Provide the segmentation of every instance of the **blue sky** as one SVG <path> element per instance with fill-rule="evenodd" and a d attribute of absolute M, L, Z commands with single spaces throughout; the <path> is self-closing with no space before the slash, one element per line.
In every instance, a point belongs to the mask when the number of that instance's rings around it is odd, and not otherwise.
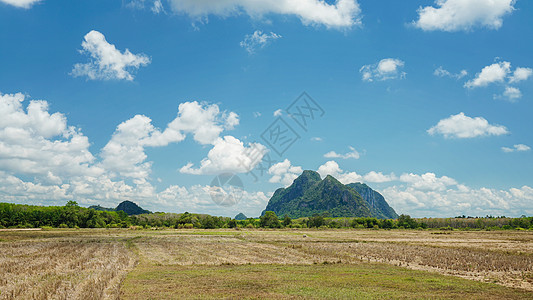
<path fill-rule="evenodd" d="M 287 186 L 304 169 L 317 170 L 323 176 L 330 174 L 345 183 L 363 181 L 382 193 L 397 212 L 414 216 L 497 215 L 533 215 L 533 132 L 533 87 L 533 4 L 528 1 L 496 0 L 391 1 L 347 0 L 258 1 L 242 0 L 220 1 L 169 0 L 97 1 L 0 0 L 0 201 L 59 206 L 73 199 L 86 206 L 96 204 L 113 207 L 123 200 L 132 200 L 153 211 L 193 212 L 232 216 L 240 212 L 257 217 L 276 188 Z M 209 184 L 217 174 L 233 172 L 242 179 L 245 191 L 234 206 L 219 206 L 211 200 Z M 301 137 L 279 156 L 260 135 L 279 117 Z M 323 111 L 302 128 L 287 109 L 305 91 Z M 258 149 L 263 161 L 249 154 Z"/>

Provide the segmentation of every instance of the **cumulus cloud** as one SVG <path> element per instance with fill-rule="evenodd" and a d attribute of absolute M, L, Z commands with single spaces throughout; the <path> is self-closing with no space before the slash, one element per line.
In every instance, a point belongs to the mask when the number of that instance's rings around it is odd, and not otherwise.
<path fill-rule="evenodd" d="M 324 140 L 320 137 L 311 137 L 311 139 L 309 140 L 316 142 L 320 142 Z"/>
<path fill-rule="evenodd" d="M 89 149 L 90 144 L 87 137 L 83 135 L 78 128 L 67 125 L 66 117 L 60 113 L 48 113 L 48 102 L 41 100 L 31 100 L 25 110 L 23 106 L 26 97 L 22 94 L 0 94 L 0 169 L 15 174 L 36 176 L 40 180 L 47 181 L 52 180 L 59 183 L 60 176 L 98 174 L 102 171 L 92 165 L 94 158 Z"/>
<path fill-rule="evenodd" d="M 139 114 L 119 124 L 110 140 L 100 153 L 101 162 L 89 151 L 90 141 L 82 134 L 81 129 L 68 125 L 66 116 L 60 113 L 50 113 L 48 102 L 41 100 L 32 100 L 24 106 L 27 96 L 20 94 L 0 94 L 0 191 L 3 201 L 42 205 L 62 205 L 72 199 L 83 205 L 99 204 L 113 206 L 124 200 L 133 200 L 144 207 L 170 211 L 181 211 L 186 208 L 190 211 L 205 212 L 232 216 L 236 214 L 232 209 L 239 209 L 252 216 L 258 215 L 268 200 L 268 194 L 261 192 L 245 192 L 238 208 L 220 208 L 211 201 L 208 187 L 194 186 L 189 188 L 172 186 L 159 193 L 150 182 L 151 165 L 145 152 L 146 147 L 161 147 L 173 142 L 180 142 L 190 134 L 198 143 L 219 145 L 219 134 L 226 129 L 237 124 L 238 116 L 231 112 L 221 112 L 216 105 L 200 104 L 196 102 L 186 102 L 179 105 L 177 117 L 163 130 L 154 127 L 150 118 Z M 217 154 L 217 147 L 210 157 L 215 165 L 233 159 L 231 153 L 225 154 L 227 147 Z M 235 138 L 225 136 L 224 141 L 231 144 L 237 142 Z"/>
<path fill-rule="evenodd" d="M 501 148 L 503 152 L 507 153 L 518 152 L 522 152 L 531 150 L 532 149 L 528 146 L 523 144 L 516 144 L 512 147 L 503 147 Z"/>
<path fill-rule="evenodd" d="M 512 75 L 509 80 L 509 83 L 514 83 L 526 80 L 530 78 L 533 74 L 533 69 L 529 68 L 519 67 L 517 67 Z"/>
<path fill-rule="evenodd" d="M 89 62 L 75 64 L 73 69 L 71 75 L 75 77 L 80 77 L 85 76 L 91 80 L 108 80 L 112 79 L 121 80 L 126 80 L 130 81 L 134 79 L 132 71 L 138 69 L 142 66 L 146 66 L 151 62 L 149 57 L 143 54 L 133 54 L 127 48 L 123 53 L 119 50 L 114 45 L 107 42 L 104 35 L 97 31 L 93 30 L 86 34 L 82 43 L 83 50 L 80 52 L 89 56 Z"/>
<path fill-rule="evenodd" d="M 141 115 L 137 115 L 119 125 L 108 144 L 102 150 L 102 166 L 111 171 L 122 176 L 142 181 L 146 180 L 150 174 L 151 162 L 145 162 L 147 156 L 145 152 L 145 147 L 161 147 L 184 140 L 187 134 L 191 134 L 195 141 L 203 145 L 216 143 L 224 129 L 231 129 L 239 123 L 238 115 L 233 112 L 221 112 L 217 104 L 202 104 L 195 101 L 181 103 L 178 108 L 178 113 L 176 118 L 168 124 L 166 129 L 162 131 L 152 125 L 150 118 Z M 220 154 L 218 158 L 222 159 L 224 155 Z"/>
<path fill-rule="evenodd" d="M 518 88 L 507 86 L 504 91 L 502 95 L 494 95 L 494 98 L 497 99 L 502 98 L 509 101 L 510 102 L 515 102 L 522 97 L 522 93 L 521 92 Z"/>
<path fill-rule="evenodd" d="M 246 50 L 249 54 L 253 54 L 259 49 L 261 49 L 268 45 L 272 41 L 281 38 L 282 36 L 272 32 L 268 33 L 264 33 L 260 30 L 256 30 L 253 34 L 249 34 L 245 36 L 244 40 L 240 42 L 240 46 Z"/>
<path fill-rule="evenodd" d="M 202 160 L 198 168 L 194 168 L 192 163 L 189 163 L 181 168 L 180 171 L 182 173 L 198 175 L 204 175 L 208 174 L 212 175 L 226 172 L 237 173 L 245 173 L 252 170 L 261 162 L 263 157 L 267 152 L 267 148 L 259 143 L 251 143 L 246 147 L 243 142 L 232 136 L 226 136 L 223 138 L 219 138 L 213 143 L 214 147 L 209 152 L 206 158 Z"/>
<path fill-rule="evenodd" d="M 445 69 L 441 66 L 440 66 L 434 71 L 434 75 L 440 77 L 450 77 L 458 80 L 468 75 L 468 72 L 466 70 L 462 70 L 458 73 L 452 73 Z"/>
<path fill-rule="evenodd" d="M 283 112 L 282 109 L 277 109 L 279 110 L 274 111 L 273 116 L 276 117 L 281 116 Z"/>
<path fill-rule="evenodd" d="M 373 183 L 381 183 L 390 182 L 396 180 L 397 180 L 397 176 L 393 173 L 388 174 L 384 174 L 381 172 L 370 171 L 370 172 L 363 176 L 363 180 L 366 182 Z"/>
<path fill-rule="evenodd" d="M 292 166 L 290 161 L 286 158 L 284 161 L 273 165 L 269 168 L 268 173 L 273 176 L 269 180 L 269 182 L 274 183 L 281 183 L 285 186 L 289 186 L 297 177 L 303 173 L 302 167 L 298 166 Z"/>
<path fill-rule="evenodd" d="M 297 1 L 289 0 L 265 0 L 261 1 L 251 0 L 200 1 L 196 0 L 170 0 L 171 5 L 173 10 L 178 13 L 184 13 L 194 18 L 205 18 L 210 15 L 214 15 L 224 17 L 242 14 L 246 14 L 253 18 L 260 17 L 264 15 L 271 14 L 291 15 L 299 17 L 302 23 L 306 25 L 323 25 L 329 28 L 349 28 L 355 25 L 361 25 L 360 8 L 356 0 L 337 0 L 333 5 L 321 0 L 301 0 Z"/>
<path fill-rule="evenodd" d="M 516 216 L 533 214 L 533 210 L 530 204 L 533 200 L 533 188 L 526 186 L 504 190 L 485 188 L 471 188 L 448 176 L 438 176 L 434 173 L 428 172 L 422 174 L 404 173 L 398 177 L 392 173 L 387 175 L 380 172 L 371 171 L 365 175 L 360 175 L 355 172 L 344 172 L 335 161 L 329 161 L 319 167 L 318 172 L 323 177 L 331 175 L 338 179 L 341 183 L 346 184 L 356 182 L 377 183 L 384 184 L 385 188 L 378 190 L 392 207 L 400 214 L 404 213 L 416 217 L 447 217 L 461 215 L 483 216 L 488 215 L 497 215 Z"/>
<path fill-rule="evenodd" d="M 506 127 L 501 125 L 491 125 L 486 119 L 479 117 L 472 118 L 467 116 L 462 112 L 456 115 L 452 115 L 445 119 L 440 120 L 437 124 L 426 131 L 431 135 L 439 134 L 447 138 L 471 138 L 483 136 L 489 136 L 493 135 L 497 136 L 510 133 L 509 132 Z"/>
<path fill-rule="evenodd" d="M 386 188 L 380 191 L 390 205 L 396 209 L 398 213 L 404 213 L 416 217 L 447 217 L 461 215 L 481 216 L 494 215 L 519 216 L 523 214 L 529 215 L 533 213 L 530 204 L 533 200 L 533 188 L 526 186 L 519 188 L 511 188 L 507 190 L 502 190 L 486 188 L 472 188 L 458 183 L 453 179 L 445 176 L 439 177 L 432 173 L 420 174 L 404 174 L 400 177 L 402 182 Z"/>
<path fill-rule="evenodd" d="M 492 83 L 500 82 L 500 83 L 504 82 L 508 74 L 510 73 L 511 65 L 509 62 L 503 61 L 505 62 L 500 62 L 492 64 L 483 68 L 480 73 L 476 74 L 475 78 L 465 83 L 465 87 L 470 88 L 481 87 L 486 86 Z"/>
<path fill-rule="evenodd" d="M 323 177 L 330 175 L 338 179 L 341 183 L 346 184 L 358 182 L 375 183 L 381 183 L 393 181 L 397 178 L 393 173 L 387 175 L 380 172 L 371 171 L 365 175 L 361 175 L 355 172 L 346 172 L 342 170 L 339 166 L 337 162 L 333 161 L 329 161 L 322 165 L 318 168 L 317 172 Z"/>
<path fill-rule="evenodd" d="M 533 69 L 524 67 L 517 67 L 513 72 L 511 69 L 511 63 L 504 61 L 502 62 L 498 62 L 485 67 L 471 80 L 466 82 L 464 85 L 465 88 L 470 88 L 485 87 L 494 83 L 499 83 L 505 85 L 505 89 L 501 95 L 494 94 L 494 99 L 504 99 L 513 102 L 522 97 L 520 89 L 508 85 L 511 84 L 515 84 L 528 79 L 533 75 Z"/>
<path fill-rule="evenodd" d="M 22 8 L 28 9 L 35 4 L 40 2 L 42 0 L 0 0 L 0 2 L 17 7 Z"/>
<path fill-rule="evenodd" d="M 395 79 L 400 78 L 400 79 L 405 77 L 406 73 L 399 70 L 404 66 L 404 62 L 398 59 L 391 58 L 387 58 L 379 61 L 377 64 L 365 65 L 361 67 L 359 71 L 362 75 L 362 80 L 365 81 L 371 82 L 375 80 L 383 81 L 384 80 Z"/>
<path fill-rule="evenodd" d="M 214 215 L 234 216 L 241 212 L 248 216 L 252 217 L 259 216 L 271 197 L 271 193 L 266 193 L 259 191 L 252 192 L 248 191 L 242 191 L 242 196 L 238 200 L 238 205 L 230 206 L 219 206 L 213 205 L 213 201 L 211 197 L 211 191 L 212 187 L 208 186 L 196 185 L 187 188 L 182 186 L 172 185 L 163 191 L 157 194 L 155 203 L 159 209 L 162 207 L 167 209 L 167 211 L 175 211 L 175 210 L 209 214 Z"/>
<path fill-rule="evenodd" d="M 331 151 L 325 154 L 324 155 L 325 158 L 333 158 L 352 159 L 358 159 L 360 158 L 360 154 L 359 153 L 354 147 L 350 146 L 349 148 L 351 151 L 344 154 L 339 154 L 334 151 Z"/>
<path fill-rule="evenodd" d="M 433 31 L 437 30 L 450 32 L 459 31 L 466 31 L 481 27 L 491 29 L 499 29 L 503 23 L 503 17 L 511 13 L 514 9 L 515 0 L 436 0 L 436 7 L 431 6 L 421 7 L 418 9 L 419 19 L 413 22 L 416 27 L 426 31 Z"/>

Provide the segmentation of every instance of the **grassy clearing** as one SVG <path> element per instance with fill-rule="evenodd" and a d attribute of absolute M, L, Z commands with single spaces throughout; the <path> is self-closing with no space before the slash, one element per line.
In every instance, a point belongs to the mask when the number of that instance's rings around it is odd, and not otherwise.
<path fill-rule="evenodd" d="M 413 298 L 436 299 L 456 298 L 483 299 L 523 299 L 532 298 L 531 294 L 525 291 L 438 274 L 412 270 L 383 264 L 367 263 L 351 264 L 299 265 L 257 265 L 187 266 L 155 266 L 148 264 L 141 265 L 128 275 L 121 291 L 121 297 L 125 299 L 197 299 L 244 298 L 248 299 L 265 298 L 313 298 L 346 299 L 351 298 L 370 299 Z"/>

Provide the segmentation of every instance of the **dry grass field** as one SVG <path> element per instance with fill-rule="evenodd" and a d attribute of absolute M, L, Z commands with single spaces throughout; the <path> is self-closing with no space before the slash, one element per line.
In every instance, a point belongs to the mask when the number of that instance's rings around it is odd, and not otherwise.
<path fill-rule="evenodd" d="M 95 299 L 242 298 L 416 298 L 533 299 L 533 233 L 529 231 L 425 231 L 403 230 L 171 230 L 154 231 L 145 230 L 104 229 L 100 230 L 52 230 L 48 231 L 0 232 L 0 299 Z"/>
<path fill-rule="evenodd" d="M 120 285 L 127 272 L 133 268 L 136 260 L 132 252 L 126 248 L 127 244 L 120 239 L 98 234 L 94 235 L 86 235 L 75 232 L 57 232 L 50 234 L 46 232 L 31 232 L 8 233 L 2 232 L 0 238 L 4 241 L 0 243 L 0 299 L 117 299 Z"/>

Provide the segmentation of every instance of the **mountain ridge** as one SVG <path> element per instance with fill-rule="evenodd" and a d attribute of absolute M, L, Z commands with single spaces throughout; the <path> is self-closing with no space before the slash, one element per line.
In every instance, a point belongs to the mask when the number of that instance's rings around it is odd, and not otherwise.
<path fill-rule="evenodd" d="M 292 218 L 310 217 L 316 214 L 334 217 L 357 217 L 398 218 L 396 212 L 390 207 L 381 194 L 373 190 L 365 184 L 359 183 L 354 183 L 350 185 L 344 185 L 331 175 L 327 175 L 323 180 L 316 171 L 306 170 L 295 179 L 291 185 L 285 188 L 280 188 L 275 191 L 262 214 L 268 211 L 273 211 L 280 217 L 286 215 Z M 367 197 L 365 198 L 359 193 L 358 188 Z"/>

